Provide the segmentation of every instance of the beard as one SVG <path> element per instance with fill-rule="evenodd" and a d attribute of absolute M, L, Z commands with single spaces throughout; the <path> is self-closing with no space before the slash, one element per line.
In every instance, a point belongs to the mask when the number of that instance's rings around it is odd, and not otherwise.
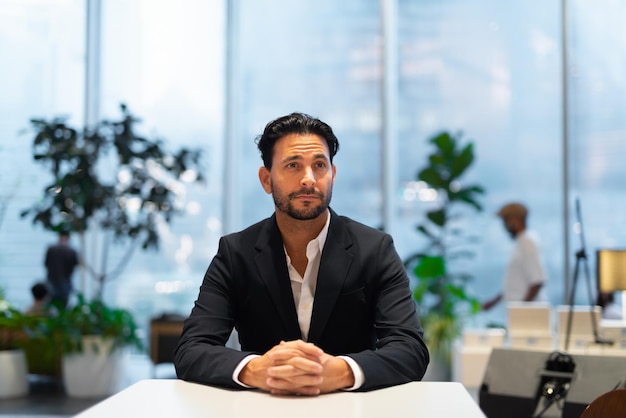
<path fill-rule="evenodd" d="M 291 193 L 287 195 L 283 194 L 280 189 L 271 184 L 271 190 L 275 206 L 282 212 L 297 220 L 309 220 L 317 218 L 321 214 L 325 212 L 328 208 L 332 197 L 332 185 L 328 190 L 327 194 L 315 190 L 311 188 L 303 188 L 296 192 Z M 322 201 L 318 204 L 308 201 L 304 203 L 304 208 L 298 209 L 295 208 L 292 202 L 297 196 L 302 194 L 313 195 L 317 196 Z"/>
<path fill-rule="evenodd" d="M 505 224 L 505 229 L 511 237 L 513 239 L 515 239 L 518 233 L 518 232 L 517 228 L 512 225 Z"/>

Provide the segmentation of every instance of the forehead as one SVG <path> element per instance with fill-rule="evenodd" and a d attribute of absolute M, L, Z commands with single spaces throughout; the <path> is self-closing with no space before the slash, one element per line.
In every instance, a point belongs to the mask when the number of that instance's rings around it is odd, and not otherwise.
<path fill-rule="evenodd" d="M 279 139 L 276 143 L 274 149 L 274 158 L 282 159 L 296 156 L 315 155 L 313 156 L 323 155 L 328 159 L 330 159 L 328 146 L 325 140 L 316 134 L 306 134 L 289 134 Z"/>

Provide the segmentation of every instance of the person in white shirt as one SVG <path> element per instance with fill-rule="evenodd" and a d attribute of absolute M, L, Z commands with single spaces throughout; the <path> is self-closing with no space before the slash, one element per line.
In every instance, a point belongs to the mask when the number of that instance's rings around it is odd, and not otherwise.
<path fill-rule="evenodd" d="M 497 214 L 502 220 L 505 228 L 514 240 L 515 244 L 508 263 L 504 277 L 503 289 L 500 293 L 482 304 L 482 310 L 487 311 L 503 300 L 507 302 L 529 302 L 546 300 L 543 289 L 547 280 L 546 273 L 536 238 L 527 229 L 527 223 L 528 209 L 521 203 L 509 203 L 502 207 Z"/>

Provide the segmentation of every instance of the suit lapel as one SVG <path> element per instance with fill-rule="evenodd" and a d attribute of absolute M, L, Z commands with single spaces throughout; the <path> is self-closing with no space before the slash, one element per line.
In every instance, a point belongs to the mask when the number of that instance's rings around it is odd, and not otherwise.
<path fill-rule="evenodd" d="M 327 238 L 323 249 L 317 281 L 308 341 L 315 343 L 322 335 L 337 299 L 342 289 L 353 259 L 353 255 L 350 250 L 352 242 L 343 223 L 337 215 L 331 209 L 331 221 Z"/>
<path fill-rule="evenodd" d="M 275 219 L 273 215 L 266 223 L 255 245 L 256 254 L 255 261 L 260 275 L 267 288 L 274 305 L 282 320 L 288 335 L 288 339 L 294 339 L 301 338 L 301 332 L 299 328 L 298 320 L 290 280 L 288 273 L 282 240 Z"/>

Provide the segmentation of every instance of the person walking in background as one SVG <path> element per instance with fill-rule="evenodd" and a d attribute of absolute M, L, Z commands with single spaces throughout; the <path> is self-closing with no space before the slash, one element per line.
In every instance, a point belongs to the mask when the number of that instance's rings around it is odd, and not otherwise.
<path fill-rule="evenodd" d="M 502 219 L 504 227 L 515 241 L 514 247 L 505 272 L 503 290 L 496 296 L 482 304 L 482 309 L 486 311 L 494 307 L 503 299 L 507 302 L 527 302 L 545 300 L 542 289 L 547 281 L 547 277 L 536 239 L 527 230 L 527 223 L 528 209 L 520 203 L 509 203 L 502 207 L 497 214 Z"/>
<path fill-rule="evenodd" d="M 274 215 L 241 231 L 221 238 L 218 250 L 205 275 L 190 316 L 186 319 L 175 355 L 176 376 L 185 380 L 237 389 L 257 388 L 276 394 L 316 395 L 339 390 L 369 390 L 421 380 L 430 361 L 406 271 L 389 235 L 336 213 L 329 207 L 336 170 L 332 160 L 340 144 L 329 125 L 306 114 L 294 113 L 271 121 L 257 141 L 263 162 L 258 174 L 262 187 L 274 200 Z M 241 351 L 225 346 L 234 326 L 238 332 Z"/>
<path fill-rule="evenodd" d="M 26 314 L 31 315 L 48 315 L 48 304 L 50 300 L 50 293 L 48 287 L 45 283 L 41 282 L 37 282 L 31 287 L 31 291 L 33 298 L 33 303 L 25 312 Z"/>
<path fill-rule="evenodd" d="M 51 304 L 63 309 L 67 306 L 68 300 L 73 288 L 72 283 L 72 276 L 75 268 L 79 263 L 78 253 L 71 247 L 69 242 L 70 234 L 66 230 L 59 233 L 58 242 L 48 247 L 45 256 L 45 267 L 47 271 L 47 282 L 51 289 Z"/>

